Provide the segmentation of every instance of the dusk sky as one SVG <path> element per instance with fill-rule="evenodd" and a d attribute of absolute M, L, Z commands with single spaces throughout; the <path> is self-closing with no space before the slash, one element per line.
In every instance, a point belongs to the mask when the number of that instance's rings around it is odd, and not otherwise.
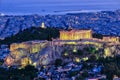
<path fill-rule="evenodd" d="M 120 9 L 120 0 L 42 0 L 44 1 L 40 0 L 0 0 L 0 12 L 5 13 L 14 13 L 12 14 L 27 13 L 25 14 L 30 13 L 39 13 L 44 10 L 44 11 L 49 12 L 56 11 L 71 10 L 113 10 Z"/>

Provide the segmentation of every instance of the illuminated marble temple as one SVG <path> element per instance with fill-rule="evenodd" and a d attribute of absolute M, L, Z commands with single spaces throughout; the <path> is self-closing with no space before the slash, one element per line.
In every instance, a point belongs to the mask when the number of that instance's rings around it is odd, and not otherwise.
<path fill-rule="evenodd" d="M 119 42 L 119 37 L 113 36 L 104 36 L 103 39 L 103 41 L 108 42 Z"/>
<path fill-rule="evenodd" d="M 67 31 L 64 30 L 60 31 L 60 40 L 74 40 L 87 39 L 91 39 L 92 37 L 92 30 L 73 30 Z"/>

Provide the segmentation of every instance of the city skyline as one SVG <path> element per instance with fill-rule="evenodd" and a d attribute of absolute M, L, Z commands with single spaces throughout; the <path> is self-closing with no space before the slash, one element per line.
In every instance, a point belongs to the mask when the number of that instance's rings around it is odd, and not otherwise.
<path fill-rule="evenodd" d="M 0 0 L 0 80 L 120 80 L 120 0 L 63 0 Z"/>

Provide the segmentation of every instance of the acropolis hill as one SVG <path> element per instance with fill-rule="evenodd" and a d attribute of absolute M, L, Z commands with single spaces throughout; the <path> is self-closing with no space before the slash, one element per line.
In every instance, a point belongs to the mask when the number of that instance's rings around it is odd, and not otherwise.
<path fill-rule="evenodd" d="M 103 39 L 99 39 L 95 38 L 92 37 L 92 30 L 61 30 L 59 39 L 54 39 L 51 41 L 44 40 L 40 41 L 37 40 L 33 41 L 28 41 L 20 43 L 14 43 L 10 45 L 10 51 L 11 51 L 7 58 L 5 60 L 5 65 L 9 66 L 13 65 L 17 66 L 19 65 L 24 67 L 25 66 L 29 64 L 31 64 L 37 67 L 40 65 L 47 65 L 51 63 L 52 64 L 56 58 L 61 58 L 62 54 L 66 48 L 71 51 L 75 52 L 79 49 L 83 50 L 86 46 L 88 47 L 92 45 L 94 47 L 95 47 L 97 51 L 98 49 L 98 53 L 104 53 L 103 56 L 110 56 L 114 53 L 113 52 L 119 53 L 120 51 L 118 48 L 120 48 L 119 39 L 119 37 L 113 36 L 104 36 Z M 101 50 L 102 48 L 102 52 Z"/>

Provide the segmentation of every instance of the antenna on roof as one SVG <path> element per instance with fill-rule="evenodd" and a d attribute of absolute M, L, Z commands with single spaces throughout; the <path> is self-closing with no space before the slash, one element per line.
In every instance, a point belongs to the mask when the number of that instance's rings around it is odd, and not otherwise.
<path fill-rule="evenodd" d="M 70 27 L 69 25 L 68 30 L 72 30 L 73 29 L 71 25 Z"/>

